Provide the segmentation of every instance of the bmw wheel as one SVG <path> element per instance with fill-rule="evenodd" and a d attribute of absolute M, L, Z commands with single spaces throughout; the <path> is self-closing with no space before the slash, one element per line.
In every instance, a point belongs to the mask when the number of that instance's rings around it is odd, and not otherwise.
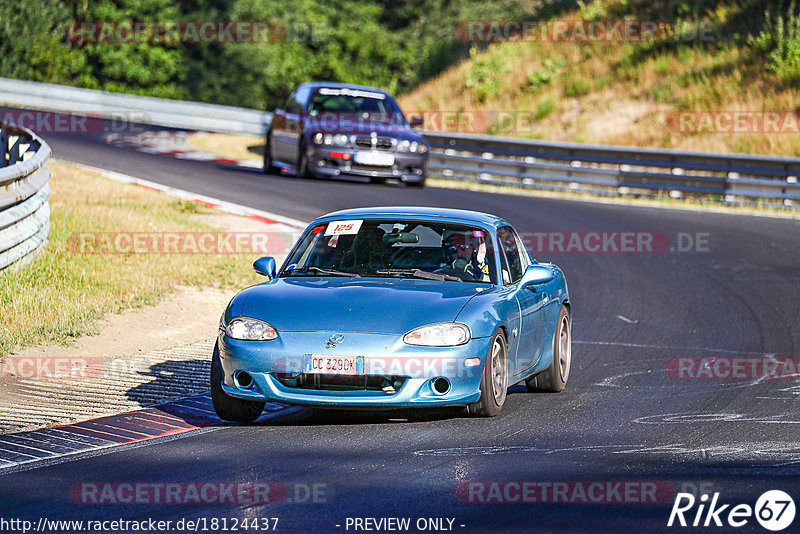
<path fill-rule="evenodd" d="M 218 345 L 215 345 L 211 366 L 211 394 L 213 407 L 220 418 L 229 421 L 248 423 L 257 419 L 261 414 L 265 406 L 265 402 L 250 401 L 234 398 L 225 393 L 221 385 L 224 375 L 220 359 Z"/>
<path fill-rule="evenodd" d="M 467 412 L 472 415 L 487 417 L 492 417 L 499 414 L 505 401 L 508 387 L 508 363 L 506 338 L 502 329 L 497 329 L 493 336 L 480 384 L 480 390 L 481 394 L 479 400 L 467 407 Z"/>
<path fill-rule="evenodd" d="M 559 392 L 563 390 L 569 377 L 571 366 L 571 323 L 569 309 L 562 304 L 553 340 L 553 360 L 549 368 L 525 381 L 529 392 Z"/>
<path fill-rule="evenodd" d="M 263 172 L 266 174 L 275 174 L 279 173 L 280 169 L 273 164 L 273 160 L 271 156 L 270 140 L 271 136 L 271 131 L 268 131 L 265 138 L 264 155 L 264 159 Z"/>
<path fill-rule="evenodd" d="M 306 178 L 310 177 L 308 169 L 308 158 L 305 141 L 301 141 L 299 147 L 298 157 L 296 165 L 296 176 L 299 178 Z"/>

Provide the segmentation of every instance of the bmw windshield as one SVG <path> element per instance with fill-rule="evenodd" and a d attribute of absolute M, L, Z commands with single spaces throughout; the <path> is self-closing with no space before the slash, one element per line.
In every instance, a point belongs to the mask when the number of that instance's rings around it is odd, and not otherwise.
<path fill-rule="evenodd" d="M 487 232 L 480 228 L 463 225 L 425 221 L 393 220 L 338 220 L 313 226 L 302 238 L 289 259 L 280 276 L 352 276 L 419 278 L 432 280 L 495 284 L 496 279 L 492 241 Z"/>
<path fill-rule="evenodd" d="M 351 89 L 338 89 L 320 88 L 311 98 L 308 110 L 309 117 L 314 117 L 335 114 L 340 117 L 381 119 L 396 121 L 404 121 L 402 112 L 394 100 L 389 96 L 379 92 Z"/>

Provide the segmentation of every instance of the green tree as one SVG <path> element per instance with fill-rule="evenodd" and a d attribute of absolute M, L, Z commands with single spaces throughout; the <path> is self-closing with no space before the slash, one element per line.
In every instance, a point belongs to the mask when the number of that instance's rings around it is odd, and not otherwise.
<path fill-rule="evenodd" d="M 99 82 L 100 89 L 174 98 L 186 98 L 191 96 L 182 84 L 186 78 L 187 68 L 181 44 L 138 42 L 100 42 L 81 44 L 81 49 L 85 54 L 93 75 Z M 173 0 L 94 0 L 85 4 L 85 8 L 74 14 L 86 21 L 171 21 L 180 20 L 180 14 Z"/>
<path fill-rule="evenodd" d="M 44 82 L 61 83 L 69 83 L 91 87 L 96 83 L 90 74 L 90 67 L 85 57 L 80 51 L 70 47 L 67 41 L 67 31 L 71 22 L 70 11 L 66 5 L 46 0 L 30 0 L 25 2 L 0 2 L 0 76 Z"/>

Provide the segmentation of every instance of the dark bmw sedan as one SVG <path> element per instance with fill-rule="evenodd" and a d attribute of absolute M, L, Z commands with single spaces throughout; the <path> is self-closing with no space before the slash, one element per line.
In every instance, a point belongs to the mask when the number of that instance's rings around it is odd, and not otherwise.
<path fill-rule="evenodd" d="M 276 110 L 266 137 L 264 160 L 264 173 L 275 173 L 283 169 L 292 170 L 299 177 L 352 175 L 366 177 L 375 183 L 395 179 L 410 185 L 420 187 L 425 184 L 428 148 L 421 135 L 412 128 L 422 125 L 420 117 L 409 123 L 392 96 L 383 90 L 371 87 L 328 82 L 310 82 L 299 85 L 281 108 Z"/>

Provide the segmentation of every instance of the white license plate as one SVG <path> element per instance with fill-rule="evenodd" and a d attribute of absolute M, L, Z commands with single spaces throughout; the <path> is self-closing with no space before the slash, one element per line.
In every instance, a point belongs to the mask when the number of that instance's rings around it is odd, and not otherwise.
<path fill-rule="evenodd" d="M 304 373 L 309 374 L 353 375 L 364 375 L 364 356 L 335 356 L 315 354 L 306 354 L 304 357 Z"/>
<path fill-rule="evenodd" d="M 375 151 L 357 151 L 355 154 L 354 161 L 359 164 L 377 166 L 392 166 L 394 163 L 394 155 Z"/>

